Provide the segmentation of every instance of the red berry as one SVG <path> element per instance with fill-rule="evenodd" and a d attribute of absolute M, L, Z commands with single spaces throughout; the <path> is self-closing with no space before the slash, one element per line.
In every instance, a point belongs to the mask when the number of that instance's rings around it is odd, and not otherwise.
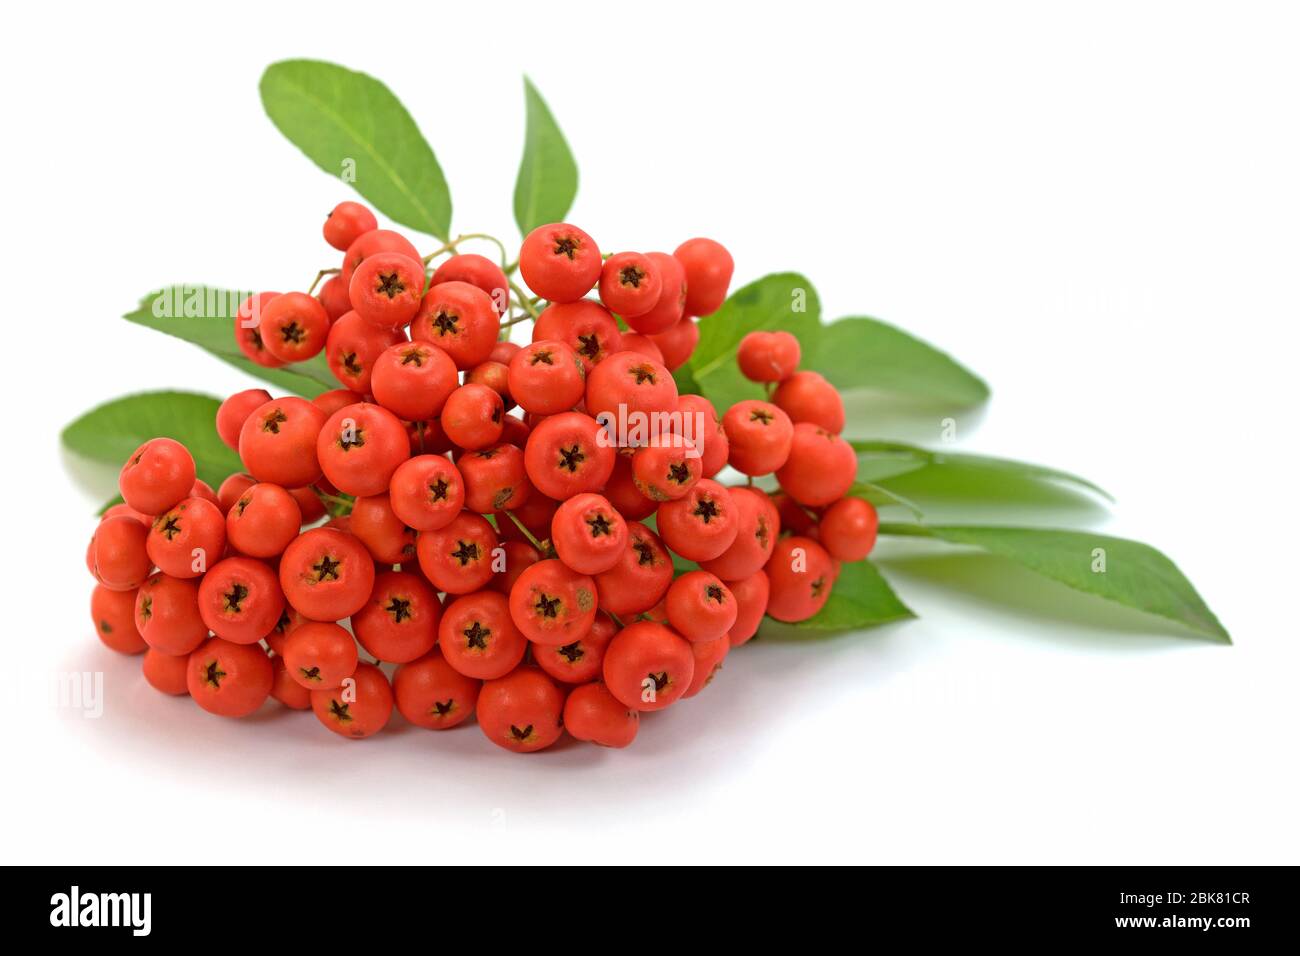
<path fill-rule="evenodd" d="M 285 549 L 279 565 L 279 582 L 287 602 L 307 619 L 319 621 L 337 621 L 352 615 L 363 607 L 373 588 L 376 573 L 373 560 L 359 539 L 348 533 L 324 526 L 304 532 Z"/>
<path fill-rule="evenodd" d="M 325 421 L 318 434 L 315 451 L 326 478 L 342 492 L 359 496 L 373 495 L 386 491 L 393 473 L 410 455 L 410 445 L 405 427 L 391 412 L 377 405 L 362 403 L 340 409 Z"/>
<path fill-rule="evenodd" d="M 493 576 L 493 553 L 498 543 L 497 535 L 487 520 L 480 515 L 463 510 L 452 522 L 437 530 L 420 533 L 417 540 L 417 554 L 420 567 L 425 576 L 438 590 L 451 594 L 466 594 L 485 586 Z"/>
<path fill-rule="evenodd" d="M 558 559 L 542 560 L 524 570 L 513 585 L 509 599 L 510 613 L 515 624 L 528 640 L 545 645 L 564 645 L 589 632 L 595 619 L 597 603 L 596 585 L 591 577 L 572 570 Z"/>
<path fill-rule="evenodd" d="M 662 278 L 657 267 L 647 256 L 632 251 L 613 255 L 603 263 L 599 281 L 599 292 L 601 300 L 606 307 L 626 320 L 649 312 L 658 302 L 662 288 Z"/>
<path fill-rule="evenodd" d="M 614 421 L 620 420 L 620 410 L 626 416 L 676 411 L 678 396 L 676 382 L 664 366 L 645 356 L 631 351 L 623 351 L 610 356 L 592 369 L 587 378 L 586 405 L 588 413 L 594 417 L 608 415 Z"/>
<path fill-rule="evenodd" d="M 147 552 L 152 563 L 165 573 L 177 578 L 195 578 L 205 573 L 210 565 L 220 560 L 226 546 L 226 521 L 221 514 L 219 506 L 201 498 L 186 498 L 155 518 L 146 541 Z"/>
<path fill-rule="evenodd" d="M 695 696 L 707 686 L 721 668 L 722 662 L 730 650 L 731 645 L 727 636 L 724 635 L 713 640 L 707 641 L 693 642 L 691 646 L 695 660 L 692 681 L 682 698 L 689 698 Z"/>
<path fill-rule="evenodd" d="M 539 551 L 525 540 L 507 540 L 503 539 L 499 545 L 502 550 L 501 567 L 496 570 L 488 586 L 508 597 L 515 582 L 526 568 L 542 560 Z"/>
<path fill-rule="evenodd" d="M 558 340 L 536 341 L 520 350 L 511 360 L 508 375 L 509 393 L 516 402 L 528 412 L 541 415 L 550 415 L 569 410 L 582 401 L 585 393 L 585 372 L 583 364 L 569 346 Z"/>
<path fill-rule="evenodd" d="M 550 530 L 550 537 L 561 561 L 576 572 L 591 575 L 607 570 L 615 564 L 626 549 L 628 532 L 625 520 L 606 498 L 594 493 L 583 493 L 574 496 L 561 504 L 555 513 Z"/>
<path fill-rule="evenodd" d="M 738 365 L 743 375 L 752 381 L 763 383 L 784 381 L 796 372 L 801 356 L 800 342 L 787 331 L 756 331 L 746 335 L 739 344 L 737 354 Z"/>
<path fill-rule="evenodd" d="M 684 637 L 693 642 L 710 641 L 725 637 L 736 621 L 738 609 L 734 596 L 725 584 L 714 575 L 704 571 L 690 571 L 674 580 L 665 597 L 668 618 L 673 628 Z"/>
<path fill-rule="evenodd" d="M 878 526 L 878 515 L 874 506 L 865 500 L 853 497 L 846 497 L 834 503 L 823 513 L 818 528 L 818 539 L 834 559 L 848 562 L 862 560 L 868 556 L 875 544 Z"/>
<path fill-rule="evenodd" d="M 395 565 L 413 559 L 416 553 L 416 536 L 414 530 L 407 526 L 392 509 L 389 494 L 382 493 L 375 495 L 355 498 L 350 516 L 349 531 L 362 542 L 377 564 Z"/>
<path fill-rule="evenodd" d="M 440 424 L 448 438 L 460 448 L 474 450 L 485 448 L 499 441 L 504 427 L 505 411 L 501 396 L 491 388 L 480 384 L 467 384 L 455 389 L 448 398 L 443 408 Z"/>
<path fill-rule="evenodd" d="M 294 630 L 285 640 L 283 657 L 290 677 L 308 690 L 330 690 L 340 687 L 345 679 L 352 676 L 358 664 L 357 647 L 352 635 L 336 623 L 308 621 Z"/>
<path fill-rule="evenodd" d="M 156 573 L 143 583 L 137 593 L 135 608 L 136 629 L 148 645 L 170 655 L 188 655 L 208 637 L 208 628 L 200 614 L 199 603 L 199 587 L 197 582 Z"/>
<path fill-rule="evenodd" d="M 766 494 L 759 490 L 746 487 L 729 488 L 739 518 L 737 535 L 732 545 L 717 558 L 699 562 L 702 568 L 729 582 L 749 577 L 764 566 L 770 557 L 780 531 L 779 513 Z"/>
<path fill-rule="evenodd" d="M 93 573 L 100 584 L 113 591 L 134 591 L 145 581 L 153 567 L 147 548 L 148 528 L 135 519 L 127 516 L 116 516 L 102 519 L 92 539 Z"/>
<path fill-rule="evenodd" d="M 326 358 L 332 373 L 345 388 L 360 394 L 370 393 L 374 365 L 378 358 L 388 349 L 406 340 L 401 330 L 381 329 L 371 324 L 354 311 L 349 311 L 334 323 L 329 332 L 325 348 Z"/>
<path fill-rule="evenodd" d="M 530 498 L 532 487 L 526 474 L 523 450 L 508 444 L 497 444 L 484 449 L 465 453 L 459 460 L 459 468 L 463 477 L 465 492 L 465 507 L 470 511 L 483 514 L 518 509 Z"/>
<path fill-rule="evenodd" d="M 435 649 L 423 657 L 399 667 L 393 677 L 393 689 L 397 708 L 408 721 L 425 729 L 442 730 L 456 726 L 473 716 L 481 686 L 481 681 L 462 675 L 450 666 L 443 655 Z"/>
<path fill-rule="evenodd" d="M 602 273 L 602 256 L 594 240 L 580 229 L 565 222 L 536 227 L 523 241 L 519 256 L 519 268 L 525 282 L 534 293 L 544 299 L 557 303 L 572 302 L 584 297 L 596 283 Z"/>
<path fill-rule="evenodd" d="M 352 309 L 348 288 L 343 282 L 340 276 L 335 275 L 327 279 L 317 296 L 332 324 Z"/>
<path fill-rule="evenodd" d="M 791 455 L 793 426 L 785 412 L 771 403 L 758 400 L 745 400 L 735 404 L 724 414 L 722 422 L 729 444 L 729 463 L 744 475 L 756 476 L 770 474 L 783 466 Z"/>
<path fill-rule="evenodd" d="M 822 607 L 830 595 L 835 574 L 831 557 L 817 541 L 799 536 L 790 536 L 777 542 L 771 558 L 765 568 L 770 584 L 767 614 L 778 620 L 788 622 L 802 621 L 815 615 Z"/>
<path fill-rule="evenodd" d="M 529 434 L 525 449 L 525 467 L 532 485 L 545 496 L 557 500 L 564 500 L 578 493 L 599 491 L 609 479 L 614 466 L 615 452 L 604 429 L 590 416 L 575 411 L 545 417 Z"/>
<path fill-rule="evenodd" d="M 802 422 L 795 425 L 789 458 L 785 465 L 776 471 L 776 476 L 781 488 L 800 504 L 812 507 L 827 505 L 843 497 L 852 486 L 856 476 L 857 462 L 856 455 L 851 445 L 841 437 L 809 423 Z"/>
<path fill-rule="evenodd" d="M 620 312 L 629 327 L 642 334 L 651 335 L 665 332 L 679 322 L 683 316 L 686 297 L 685 272 L 681 264 L 675 257 L 659 252 L 652 252 L 645 255 L 654 271 L 658 273 L 660 280 L 660 290 L 655 303 L 649 310 L 637 315 Z"/>
<path fill-rule="evenodd" d="M 236 644 L 255 644 L 269 634 L 277 625 L 285 605 L 284 594 L 274 571 L 261 561 L 243 557 L 230 557 L 211 567 L 199 584 L 199 607 L 204 623 L 221 638 Z"/>
<path fill-rule="evenodd" d="M 639 712 L 619 702 L 602 682 L 597 681 L 574 688 L 569 694 L 565 703 L 563 720 L 566 728 L 574 738 L 607 747 L 624 748 L 632 743 L 639 727 Z"/>
<path fill-rule="evenodd" d="M 685 559 L 698 562 L 716 558 L 732 546 L 739 530 L 740 521 L 738 507 L 727 489 L 711 479 L 702 479 L 681 498 L 660 505 L 657 512 L 657 524 L 658 530 L 668 548 Z"/>
<path fill-rule="evenodd" d="M 145 651 L 148 646 L 140 634 L 135 622 L 136 590 L 112 590 L 102 585 L 97 585 L 92 592 L 91 611 L 97 634 L 105 646 L 120 653 L 135 654 Z"/>
<path fill-rule="evenodd" d="M 316 452 L 318 437 L 326 420 L 324 412 L 307 400 L 295 397 L 287 397 L 264 404 L 250 415 L 241 429 L 239 445 L 240 457 L 251 475 L 259 481 L 267 481 L 289 488 L 305 487 L 317 481 L 322 475 Z"/>
<path fill-rule="evenodd" d="M 158 515 L 187 497 L 195 482 L 196 474 L 194 459 L 184 445 L 170 438 L 154 438 L 138 447 L 123 466 L 119 476 L 119 489 L 125 501 L 132 509 L 147 515 Z"/>
<path fill-rule="evenodd" d="M 523 753 L 538 751 L 554 744 L 563 733 L 564 695 L 549 676 L 537 668 L 522 667 L 501 678 L 487 681 L 482 687 L 477 706 L 478 723 L 488 739 L 506 749 Z"/>
<path fill-rule="evenodd" d="M 312 690 L 311 695 L 312 709 L 319 721 L 334 733 L 353 739 L 361 739 L 373 735 L 385 727 L 391 715 L 394 700 L 391 685 L 382 670 L 370 663 L 359 663 L 351 678 L 338 690 Z"/>
<path fill-rule="evenodd" d="M 770 583 L 765 571 L 760 570 L 748 577 L 728 583 L 738 606 L 737 620 L 730 631 L 728 637 L 730 645 L 734 647 L 745 643 L 754 636 L 765 614 L 770 591 Z"/>
<path fill-rule="evenodd" d="M 295 681 L 289 673 L 282 656 L 278 652 L 271 660 L 273 676 L 271 692 L 271 696 L 286 707 L 295 710 L 310 710 L 311 691 Z"/>
<path fill-rule="evenodd" d="M 296 498 L 281 486 L 269 482 L 251 485 L 228 511 L 225 521 L 226 538 L 232 548 L 241 553 L 255 558 L 271 558 L 283 553 L 284 549 L 297 537 L 302 521 L 302 514 Z"/>
<path fill-rule="evenodd" d="M 234 323 L 236 344 L 247 358 L 262 367 L 274 368 L 285 364 L 267 350 L 262 335 L 261 325 L 264 308 L 280 293 L 270 292 L 262 292 L 249 297 L 242 302 L 236 312 Z"/>
<path fill-rule="evenodd" d="M 239 644 L 217 637 L 208 640 L 190 654 L 187 663 L 186 683 L 190 695 L 199 706 L 212 714 L 235 718 L 246 716 L 258 710 L 269 696 L 273 681 L 273 669 L 266 652 L 257 644 Z"/>
<path fill-rule="evenodd" d="M 615 320 L 608 310 L 595 301 L 581 299 L 568 303 L 554 303 L 543 310 L 534 324 L 532 335 L 532 341 L 561 341 L 570 346 L 583 363 L 586 372 L 610 355 L 622 350 L 621 335 Z"/>
<path fill-rule="evenodd" d="M 649 335 L 650 339 L 660 350 L 663 356 L 663 363 L 669 371 L 674 371 L 690 359 L 699 341 L 700 335 L 698 323 L 688 315 L 683 318 L 663 332 Z"/>
<path fill-rule="evenodd" d="M 683 433 L 700 451 L 701 475 L 705 478 L 711 478 L 726 465 L 729 453 L 729 443 L 724 429 L 713 405 L 708 399 L 700 395 L 686 394 L 679 396 L 677 409 L 682 418 Z"/>
<path fill-rule="evenodd" d="M 627 521 L 642 520 L 655 512 L 657 503 L 644 495 L 636 485 L 632 469 L 634 449 L 622 449 L 615 456 L 614 467 L 602 493 Z"/>
<path fill-rule="evenodd" d="M 673 572 L 672 558 L 658 537 L 640 522 L 628 522 L 628 544 L 616 563 L 610 569 L 595 576 L 600 608 L 620 617 L 638 613 L 654 606 L 665 594 L 672 580 Z"/>
<path fill-rule="evenodd" d="M 685 496 L 701 477 L 701 457 L 694 445 L 678 434 L 668 433 L 654 437 L 648 445 L 638 448 L 633 456 L 632 465 L 634 483 L 645 496 L 657 502 L 675 500 Z"/>
<path fill-rule="evenodd" d="M 725 299 L 734 268 L 733 259 L 724 246 L 710 239 L 696 238 L 682 243 L 674 252 L 674 256 L 682 263 L 687 287 L 685 306 L 685 313 L 694 316 L 707 316 L 718 310 Z"/>
<path fill-rule="evenodd" d="M 660 364 L 664 364 L 663 354 L 658 345 L 647 335 L 635 332 L 622 333 L 621 340 L 621 349 L 625 351 L 632 351 L 652 359 Z"/>
<path fill-rule="evenodd" d="M 511 619 L 507 598 L 496 591 L 479 591 L 456 598 L 447 605 L 438 628 L 438 646 L 450 667 L 468 677 L 487 680 L 501 677 L 513 670 L 523 658 L 528 642 Z"/>
<path fill-rule="evenodd" d="M 325 509 L 321 499 L 311 486 L 286 489 L 293 498 L 298 506 L 301 518 L 301 524 L 311 524 L 325 515 Z M 322 487 L 322 491 L 328 493 L 335 489 Z M 318 480 L 317 484 L 324 482 L 323 478 Z"/>
<path fill-rule="evenodd" d="M 510 294 L 508 281 L 500 266 L 485 257 L 475 254 L 458 254 L 443 262 L 434 273 L 430 282 L 430 286 L 451 281 L 459 281 L 473 285 L 490 296 L 499 315 L 504 316 L 509 307 Z"/>
<path fill-rule="evenodd" d="M 553 678 L 567 684 L 580 684 L 600 677 L 606 648 L 618 629 L 610 616 L 604 612 L 598 611 L 591 628 L 586 635 L 562 645 L 548 645 L 534 644 L 531 649 L 533 657 L 537 664 Z"/>
<path fill-rule="evenodd" d="M 145 653 L 142 663 L 142 673 L 148 683 L 158 691 L 174 696 L 188 695 L 188 654 L 173 655 L 151 648 Z"/>
<path fill-rule="evenodd" d="M 344 284 L 349 287 L 353 274 L 366 259 L 373 255 L 390 252 L 403 254 L 414 260 L 422 261 L 422 257 L 413 245 L 403 236 L 390 230 L 373 229 L 358 236 L 345 252 L 339 277 Z"/>
<path fill-rule="evenodd" d="M 419 531 L 432 531 L 444 527 L 460 514 L 465 500 L 464 484 L 458 469 L 448 458 L 438 455 L 419 455 L 402 463 L 394 473 L 390 483 L 389 498 L 392 509 L 406 525 Z"/>
<path fill-rule="evenodd" d="M 836 434 L 842 433 L 845 422 L 845 412 L 842 398 L 837 390 L 818 373 L 810 371 L 801 371 L 794 374 L 782 382 L 773 393 L 772 400 L 779 407 L 784 410 L 794 423 L 808 422 Z"/>
<path fill-rule="evenodd" d="M 257 484 L 256 480 L 246 473 L 235 473 L 228 476 L 221 484 L 217 493 L 219 507 L 226 516 L 229 511 L 248 489 Z"/>
<path fill-rule="evenodd" d="M 500 318 L 490 297 L 480 289 L 465 282 L 451 281 L 432 286 L 424 296 L 411 326 L 411 339 L 432 343 L 446 351 L 460 370 L 470 369 L 488 359 L 500 331 Z"/>
<path fill-rule="evenodd" d="M 335 206 L 327 216 L 323 228 L 324 238 L 331 246 L 345 252 L 361 235 L 377 228 L 378 223 L 373 213 L 364 205 L 350 201 L 344 201 Z"/>
<path fill-rule="evenodd" d="M 688 642 L 669 628 L 657 623 L 643 621 L 629 624 L 614 637 L 607 649 L 603 665 L 604 682 L 611 694 L 622 704 L 637 711 L 652 711 L 664 709 L 681 697 L 690 686 L 694 672 L 694 655 Z"/>
<path fill-rule="evenodd" d="M 404 328 L 411 323 L 420 307 L 425 281 L 424 264 L 418 259 L 396 252 L 383 252 L 368 257 L 353 273 L 349 283 L 349 300 L 353 309 L 365 320 L 378 328 L 395 330 Z"/>
<path fill-rule="evenodd" d="M 507 364 L 489 359 L 468 371 L 465 377 L 465 384 L 479 384 L 490 388 L 502 398 L 503 406 L 507 411 L 515 407 L 515 401 L 511 393 L 509 383 L 509 368 Z"/>
<path fill-rule="evenodd" d="M 352 616 L 351 623 L 357 639 L 370 654 L 380 660 L 401 663 L 412 661 L 426 654 L 435 646 L 442 609 L 436 593 L 420 575 L 404 571 L 387 571 L 377 575 L 372 591 L 365 605 Z"/>
<path fill-rule="evenodd" d="M 376 401 L 402 419 L 412 421 L 434 418 L 441 412 L 447 399 L 460 383 L 456 365 L 445 351 L 425 342 L 404 342 L 389 347 L 374 362 L 371 384 Z"/>
<path fill-rule="evenodd" d="M 325 346 L 330 326 L 330 319 L 323 306 L 315 298 L 300 292 L 291 292 L 276 296 L 263 308 L 260 332 L 264 346 L 271 355 L 283 362 L 302 362 L 318 354 Z"/>
<path fill-rule="evenodd" d="M 243 424 L 254 411 L 271 400 L 271 395 L 264 389 L 247 389 L 233 394 L 222 403 L 216 414 L 216 429 L 220 438 L 228 446 L 238 452 L 239 437 Z"/>

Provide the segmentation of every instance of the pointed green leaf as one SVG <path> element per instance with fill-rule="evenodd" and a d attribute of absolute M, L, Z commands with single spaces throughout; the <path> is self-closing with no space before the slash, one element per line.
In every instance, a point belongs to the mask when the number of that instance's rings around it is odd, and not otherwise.
<path fill-rule="evenodd" d="M 803 367 L 817 370 L 840 390 L 863 389 L 958 408 L 979 404 L 989 397 L 989 389 L 984 382 L 943 352 L 890 324 L 869 317 L 849 317 L 823 327 L 803 356 Z"/>
<path fill-rule="evenodd" d="M 977 472 L 997 478 L 1059 483 L 1073 486 L 1112 500 L 1107 492 L 1092 482 L 1067 472 L 1045 466 L 987 456 L 937 451 L 895 441 L 855 441 L 849 442 L 858 453 L 859 464 L 858 477 L 860 481 L 887 485 L 890 479 L 926 468 L 952 472 L 954 490 L 960 491 L 962 472 Z"/>
<path fill-rule="evenodd" d="M 1128 607 L 1174 621 L 1196 633 L 1230 644 L 1230 636 L 1198 593 L 1174 563 L 1155 548 L 1135 541 L 1088 532 L 1048 529 L 949 525 L 937 526 L 881 524 L 880 533 L 936 538 L 954 544 L 973 546 L 1012 561 L 1071 588 Z"/>
<path fill-rule="evenodd" d="M 577 165 L 563 134 L 543 98 L 530 80 L 525 76 L 526 126 L 524 149 L 514 192 L 514 214 L 521 233 L 526 235 L 538 226 L 563 221 L 569 211 L 576 196 L 578 185 Z"/>
<path fill-rule="evenodd" d="M 176 286 L 146 295 L 135 310 L 122 316 L 128 321 L 157 330 L 195 344 L 229 364 L 289 392 L 311 399 L 328 390 L 341 387 L 329 368 L 323 353 L 306 362 L 274 369 L 266 368 L 248 360 L 239 349 L 234 337 L 234 321 L 240 303 L 247 293 L 202 286 Z"/>
<path fill-rule="evenodd" d="M 281 132 L 323 170 L 350 183 L 363 197 L 396 222 L 446 240 L 450 238 L 451 197 L 442 171 L 433 151 L 405 107 L 382 81 L 322 60 L 287 60 L 270 65 L 261 77 L 260 92 L 265 111 Z"/>
<path fill-rule="evenodd" d="M 244 470 L 238 455 L 221 441 L 215 429 L 215 415 L 221 401 L 213 397 L 189 392 L 163 391 L 131 395 L 108 402 L 84 414 L 63 429 L 62 442 L 71 452 L 91 460 L 118 467 L 144 442 L 155 437 L 170 437 L 185 444 L 194 458 L 198 477 L 216 489 L 230 474 Z"/>

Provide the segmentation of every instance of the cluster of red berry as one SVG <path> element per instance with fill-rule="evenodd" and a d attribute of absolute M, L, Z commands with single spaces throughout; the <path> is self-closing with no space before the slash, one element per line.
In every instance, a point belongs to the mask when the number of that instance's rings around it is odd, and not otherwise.
<path fill-rule="evenodd" d="M 740 371 L 768 388 L 769 400 L 742 400 L 722 415 L 701 395 L 679 394 L 671 371 L 688 360 L 700 336 L 695 318 L 716 312 L 726 297 L 733 259 L 718 242 L 694 238 L 668 253 L 602 255 L 589 235 L 568 223 L 542 226 L 525 237 L 516 266 L 542 308 L 525 347 L 500 338 L 513 291 L 503 267 L 480 255 L 454 254 L 429 274 L 418 250 L 357 203 L 343 203 L 326 219 L 325 238 L 346 255 L 319 295 L 259 293 L 241 305 L 234 332 L 245 355 L 265 367 L 305 360 L 323 351 L 342 387 L 309 400 L 253 389 L 230 396 L 216 413 L 216 431 L 244 462 L 215 492 L 199 479 L 188 449 L 170 438 L 152 438 L 133 453 L 120 472 L 121 503 L 104 512 L 86 559 L 96 581 L 91 614 L 109 648 L 144 655 L 143 674 L 152 685 L 225 717 L 249 715 L 271 696 L 347 737 L 366 737 L 386 726 L 394 706 L 416 726 L 445 730 L 475 716 L 489 740 L 523 753 L 552 746 L 563 734 L 618 748 L 633 741 L 642 712 L 660 710 L 703 689 L 730 649 L 752 638 L 764 614 L 791 623 L 816 615 L 830 595 L 841 562 L 863 559 L 874 545 L 877 517 L 870 503 L 846 495 L 855 479 L 856 455 L 841 436 L 845 411 L 838 392 L 814 371 L 799 371 L 800 343 L 787 332 L 751 332 L 738 346 Z M 749 479 L 730 488 L 713 479 L 726 465 Z M 752 478 L 774 474 L 780 491 L 764 492 Z M 673 555 L 698 567 L 677 574 Z M 398 665 L 390 679 L 380 662 Z"/>

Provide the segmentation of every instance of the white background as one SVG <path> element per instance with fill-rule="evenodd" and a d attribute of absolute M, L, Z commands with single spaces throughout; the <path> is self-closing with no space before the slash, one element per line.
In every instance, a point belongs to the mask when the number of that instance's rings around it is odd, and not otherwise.
<path fill-rule="evenodd" d="M 7 374 L 11 442 L 3 459 L 6 707 L 0 853 L 10 862 L 755 861 L 1150 863 L 1298 862 L 1295 406 L 1300 199 L 1300 29 L 1285 4 L 564 4 L 313 4 L 196 5 L 10 8 L 3 37 Z M 1055 464 L 1088 475 L 1118 496 L 1112 531 L 1156 543 L 1178 562 L 1236 638 L 1232 648 L 1172 635 L 1169 628 L 962 558 L 880 557 L 921 620 L 807 646 L 760 642 L 735 654 L 706 694 L 645 722 L 636 745 L 623 753 L 573 746 L 525 759 L 490 747 L 473 726 L 439 736 L 403 726 L 359 745 L 325 733 L 310 716 L 270 710 L 243 722 L 221 721 L 144 686 L 137 663 L 102 650 L 91 628 L 83 550 L 112 475 L 68 467 L 57 431 L 89 406 L 120 393 L 174 385 L 223 394 L 252 383 L 195 349 L 118 319 L 148 290 L 177 280 L 275 289 L 301 287 L 338 257 L 318 235 L 325 210 L 350 194 L 287 144 L 261 111 L 256 84 L 265 64 L 291 55 L 330 59 L 380 76 L 404 99 L 435 149 L 453 190 L 455 228 L 515 236 L 510 203 L 522 136 L 521 72 L 531 74 L 566 131 L 583 176 L 572 218 L 607 248 L 669 249 L 686 236 L 710 234 L 733 250 L 741 283 L 773 270 L 802 270 L 817 284 L 827 315 L 878 315 L 942 346 L 991 381 L 995 395 L 983 418 L 958 421 L 963 448 Z M 98 721 L 46 705 L 51 673 L 102 670 L 107 702 Z M 934 584 L 936 566 L 951 574 L 956 590 Z M 937 421 L 915 437 L 938 441 Z"/>

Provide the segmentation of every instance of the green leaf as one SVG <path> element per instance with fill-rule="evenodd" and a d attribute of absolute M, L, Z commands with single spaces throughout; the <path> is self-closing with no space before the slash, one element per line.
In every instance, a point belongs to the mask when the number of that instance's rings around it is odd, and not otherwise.
<path fill-rule="evenodd" d="M 854 630 L 915 617 L 914 613 L 901 601 L 871 561 L 863 560 L 844 564 L 828 599 L 822 609 L 813 617 L 795 625 L 795 637 L 798 631 L 835 631 Z"/>
<path fill-rule="evenodd" d="M 737 401 L 765 397 L 763 386 L 748 380 L 740 373 L 735 357 L 739 342 L 748 333 L 759 330 L 782 330 L 790 332 L 800 340 L 802 349 L 811 347 L 820 331 L 820 302 L 810 280 L 796 273 L 779 273 L 766 276 L 739 289 L 730 296 L 718 311 L 699 320 L 700 339 L 689 363 L 689 373 L 699 393 L 710 399 L 721 414 Z M 684 379 L 684 375 L 678 378 L 679 386 Z"/>
<path fill-rule="evenodd" d="M 892 479 L 928 468 L 950 474 L 953 480 L 948 482 L 956 491 L 968 486 L 962 473 L 973 473 L 998 481 L 1015 480 L 1066 484 L 1113 500 L 1106 491 L 1090 481 L 1067 472 L 1045 466 L 987 456 L 935 451 L 904 443 L 889 441 L 855 441 L 849 442 L 858 453 L 858 481 L 886 484 Z"/>
<path fill-rule="evenodd" d="M 525 143 L 514 194 L 514 214 L 521 233 L 526 235 L 538 226 L 563 221 L 572 206 L 578 187 L 578 172 L 576 162 L 562 133 L 547 105 L 529 78 L 525 77 L 526 122 Z"/>
<path fill-rule="evenodd" d="M 918 518 L 922 516 L 922 510 L 915 503 L 904 497 L 896 494 L 879 485 L 856 481 L 845 495 L 866 500 L 877 508 L 896 506 L 904 508 Z"/>
<path fill-rule="evenodd" d="M 946 354 L 890 324 L 868 317 L 843 318 L 824 327 L 803 356 L 802 365 L 820 372 L 840 390 L 863 389 L 960 408 L 975 405 L 987 400 L 990 391 L 983 381 Z"/>
<path fill-rule="evenodd" d="M 120 467 L 141 443 L 155 437 L 170 437 L 185 444 L 194 458 L 198 477 L 216 489 L 230 474 L 244 470 L 238 455 L 221 441 L 215 429 L 215 415 L 221 401 L 213 397 L 189 392 L 165 391 L 131 395 L 108 402 L 84 414 L 63 429 L 62 442 L 70 451 L 88 459 Z"/>
<path fill-rule="evenodd" d="M 445 178 L 432 149 L 404 106 L 382 81 L 328 62 L 309 60 L 286 60 L 267 67 L 259 86 L 264 109 L 279 130 L 323 170 L 348 182 L 375 207 L 396 222 L 446 240 L 450 239 L 451 199 Z"/>
<path fill-rule="evenodd" d="M 1175 564 L 1158 550 L 1140 542 L 1088 532 L 1048 529 L 951 525 L 937 526 L 881 524 L 880 533 L 934 538 L 955 544 L 973 546 L 1016 563 L 1078 591 L 1175 622 L 1201 635 L 1231 644 L 1229 634 Z"/>
<path fill-rule="evenodd" d="M 234 320 L 240 303 L 248 293 L 203 286 L 175 286 L 150 294 L 142 299 L 137 309 L 123 316 L 128 321 L 157 330 L 195 344 L 229 364 L 289 392 L 310 398 L 340 386 L 330 370 L 322 352 L 309 361 L 275 369 L 265 368 L 247 359 L 239 349 L 234 337 Z"/>

